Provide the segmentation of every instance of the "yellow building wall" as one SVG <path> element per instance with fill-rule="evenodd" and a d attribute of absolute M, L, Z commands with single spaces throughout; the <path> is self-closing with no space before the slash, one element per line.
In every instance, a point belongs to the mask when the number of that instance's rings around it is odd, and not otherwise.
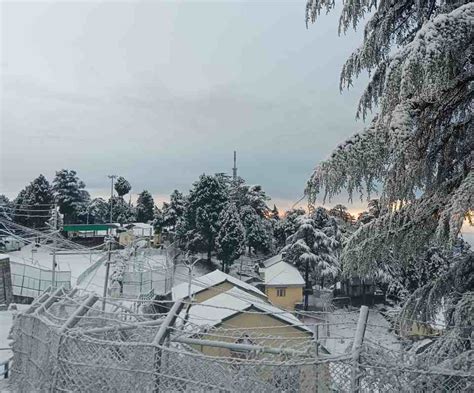
<path fill-rule="evenodd" d="M 229 290 L 233 288 L 235 286 L 234 285 L 228 282 L 223 282 L 223 283 L 207 289 L 203 291 L 196 294 L 195 294 L 194 298 L 195 302 L 200 303 L 201 303 L 211 298 Z"/>
<path fill-rule="evenodd" d="M 216 335 L 210 334 L 202 338 L 212 340 L 230 342 L 235 343 L 238 338 L 246 334 L 250 337 L 254 344 L 278 348 L 283 347 L 287 348 L 296 347 L 304 338 L 308 339 L 312 339 L 312 333 L 298 328 L 282 321 L 270 315 L 261 313 L 255 311 L 251 313 L 240 313 L 226 320 L 213 331 Z M 207 355 L 228 357 L 232 356 L 230 349 L 204 346 L 197 346 L 195 347 Z M 228 333 L 225 329 L 238 329 Z"/>
<path fill-rule="evenodd" d="M 301 350 L 302 341 L 311 340 L 313 336 L 311 332 L 304 331 L 282 321 L 267 314 L 255 312 L 253 313 L 241 313 L 225 321 L 210 333 L 202 337 L 207 340 L 231 342 L 234 343 L 246 333 L 254 345 L 260 345 L 268 347 Z M 309 392 L 330 392 L 325 386 L 330 386 L 330 376 L 327 364 L 315 365 L 309 364 L 306 366 L 299 366 L 300 373 L 298 380 L 300 391 Z M 193 345 L 193 347 L 208 356 L 230 358 L 238 358 L 239 354 L 225 348 L 212 347 L 203 345 Z M 280 368 L 268 366 L 269 367 L 263 367 L 255 373 L 263 380 L 275 380 L 275 373 L 281 373 Z M 275 360 L 280 361 L 280 355 L 275 355 Z M 264 357 L 269 360 L 268 354 Z M 257 358 L 261 355 L 256 354 Z"/>
<path fill-rule="evenodd" d="M 157 233 L 156 232 L 153 236 L 153 240 L 152 240 L 154 247 L 158 247 L 161 243 L 161 234 Z"/>
<path fill-rule="evenodd" d="M 293 287 L 286 287 L 282 286 L 274 287 L 268 287 L 268 285 L 265 289 L 266 294 L 271 303 L 287 310 L 293 311 L 295 308 L 295 304 L 302 302 L 303 298 L 303 286 Z M 277 296 L 277 289 L 284 288 L 286 289 L 286 296 L 282 297 Z"/>

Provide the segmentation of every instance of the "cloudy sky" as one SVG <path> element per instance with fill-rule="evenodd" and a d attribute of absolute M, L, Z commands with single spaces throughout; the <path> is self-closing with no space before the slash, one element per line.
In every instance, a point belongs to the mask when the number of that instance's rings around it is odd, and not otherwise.
<path fill-rule="evenodd" d="M 211 2 L 105 1 L 62 1 L 57 3 L 5 1 L 1 2 L 1 131 L 0 192 L 14 197 L 20 189 L 40 173 L 52 178 L 55 171 L 62 168 L 75 169 L 93 195 L 106 195 L 109 188 L 107 174 L 123 175 L 131 182 L 135 193 L 148 188 L 159 201 L 176 187 L 185 192 L 200 173 L 231 172 L 233 149 L 237 150 L 239 173 L 250 183 L 260 183 L 277 204 L 285 209 L 300 197 L 313 167 L 330 154 L 332 148 L 364 125 L 354 118 L 357 100 L 366 80 L 358 81 L 352 90 L 341 95 L 338 88 L 339 72 L 344 60 L 359 43 L 361 31 L 338 37 L 337 30 L 338 11 L 323 17 L 307 30 L 304 22 L 305 0 L 286 1 L 215 1 Z"/>

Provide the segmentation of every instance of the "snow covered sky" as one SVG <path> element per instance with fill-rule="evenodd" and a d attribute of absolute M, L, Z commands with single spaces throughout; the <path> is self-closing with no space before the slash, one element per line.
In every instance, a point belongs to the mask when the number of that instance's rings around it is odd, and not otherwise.
<path fill-rule="evenodd" d="M 316 163 L 329 155 L 334 146 L 364 126 L 353 118 L 358 98 L 367 79 L 359 80 L 352 90 L 341 95 L 338 88 L 339 72 L 344 60 L 358 44 L 362 32 L 337 37 L 337 11 L 325 16 L 307 30 L 304 22 L 305 0 L 286 1 L 184 2 L 133 1 L 59 2 L 1 2 L 1 131 L 0 192 L 12 196 L 41 172 L 50 178 L 61 168 L 75 169 L 93 195 L 107 195 L 109 188 L 107 173 L 123 175 L 131 182 L 135 193 L 147 188 L 160 200 L 176 188 L 185 191 L 201 173 L 231 172 L 233 149 L 237 150 L 239 174 L 252 183 L 260 183 L 280 208 L 287 208 L 302 195 L 305 183 Z M 351 209 L 360 210 L 360 202 Z"/>

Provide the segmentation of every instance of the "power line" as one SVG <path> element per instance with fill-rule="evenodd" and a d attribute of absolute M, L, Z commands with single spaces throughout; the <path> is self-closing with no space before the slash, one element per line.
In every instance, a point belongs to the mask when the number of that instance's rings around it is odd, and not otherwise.
<path fill-rule="evenodd" d="M 39 203 L 32 204 L 20 203 L 0 203 L 0 206 L 37 206 L 53 206 L 56 204 L 52 203 L 45 204 Z"/>
<path fill-rule="evenodd" d="M 53 209 L 40 209 L 22 208 L 16 208 L 5 206 L 0 205 L 0 209 L 13 211 L 13 212 L 17 211 L 38 212 L 49 212 L 55 209 L 51 208 Z"/>

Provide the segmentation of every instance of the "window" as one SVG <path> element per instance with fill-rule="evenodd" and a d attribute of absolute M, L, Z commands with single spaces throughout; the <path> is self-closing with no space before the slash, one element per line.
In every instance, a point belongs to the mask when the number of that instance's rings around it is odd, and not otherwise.
<path fill-rule="evenodd" d="M 286 295 L 286 288 L 277 288 L 277 297 L 285 297 Z"/>

